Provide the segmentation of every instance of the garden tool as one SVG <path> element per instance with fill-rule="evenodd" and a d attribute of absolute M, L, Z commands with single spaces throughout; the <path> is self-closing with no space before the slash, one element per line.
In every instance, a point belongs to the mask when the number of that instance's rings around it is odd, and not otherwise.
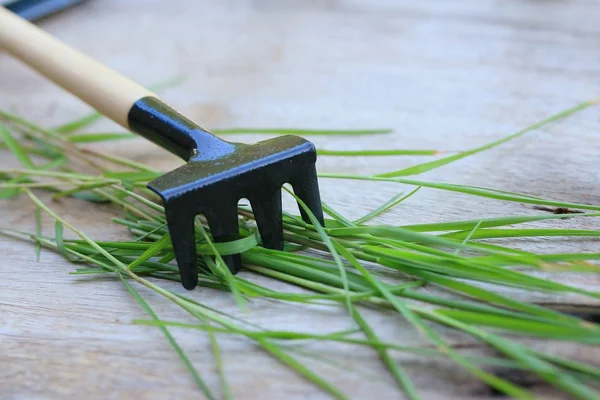
<path fill-rule="evenodd" d="M 199 213 L 206 218 L 213 240 L 220 243 L 239 239 L 238 203 L 241 198 L 248 199 L 253 211 L 263 246 L 272 249 L 283 250 L 283 234 L 281 188 L 286 182 L 291 185 L 296 196 L 306 205 L 320 224 L 324 223 L 316 170 L 316 149 L 312 143 L 296 135 L 284 135 L 252 144 L 239 143 L 222 140 L 172 108 L 152 92 L 63 43 L 15 13 L 0 6 L 0 48 L 83 101 L 126 129 L 142 136 L 186 161 L 184 165 L 149 182 L 148 188 L 162 198 L 168 228 L 183 287 L 190 290 L 197 286 L 198 272 L 194 220 Z M 241 267 L 241 254 L 222 256 L 232 274 L 237 273 Z M 300 212 L 305 222 L 310 223 L 308 214 L 300 206 Z"/>

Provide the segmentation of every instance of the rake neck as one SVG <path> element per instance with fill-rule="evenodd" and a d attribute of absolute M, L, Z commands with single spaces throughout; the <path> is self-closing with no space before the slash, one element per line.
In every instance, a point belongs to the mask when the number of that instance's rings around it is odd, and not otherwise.
<path fill-rule="evenodd" d="M 128 125 L 131 130 L 185 160 L 209 161 L 218 159 L 232 153 L 236 150 L 236 145 L 218 138 L 206 130 L 180 114 L 157 98 L 149 96 L 141 99 L 134 103 L 128 114 Z"/>

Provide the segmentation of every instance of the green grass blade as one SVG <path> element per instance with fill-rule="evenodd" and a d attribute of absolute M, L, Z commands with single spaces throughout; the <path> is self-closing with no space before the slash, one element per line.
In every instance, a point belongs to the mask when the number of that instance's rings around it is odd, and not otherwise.
<path fill-rule="evenodd" d="M 553 310 L 548 308 L 510 298 L 483 288 L 471 285 L 463 281 L 456 280 L 449 277 L 424 271 L 412 272 L 431 283 L 437 284 L 446 288 L 463 294 L 487 303 L 499 306 L 555 321 L 555 323 L 567 323 L 578 324 L 579 320 Z"/>
<path fill-rule="evenodd" d="M 167 245 L 171 243 L 171 239 L 169 234 L 165 234 L 161 239 L 154 243 L 149 247 L 139 256 L 132 262 L 126 267 L 131 270 L 142 264 L 163 250 Z"/>
<path fill-rule="evenodd" d="M 516 237 L 520 238 L 527 237 L 554 237 L 558 236 L 595 237 L 600 236 L 600 231 L 577 229 L 549 229 L 533 228 L 531 229 L 481 229 L 476 232 L 469 233 L 464 231 L 460 232 L 455 232 L 441 235 L 438 237 L 448 237 L 456 239 L 462 239 L 469 236 L 473 239 L 511 238 Z"/>
<path fill-rule="evenodd" d="M 418 232 L 427 232 L 467 230 L 472 230 L 477 224 L 481 229 L 485 228 L 521 224 L 531 222 L 550 220 L 589 217 L 599 217 L 600 213 L 582 213 L 580 214 L 541 215 L 521 216 L 514 216 L 482 219 L 478 220 L 468 220 L 452 222 L 423 224 L 403 225 L 402 228 L 412 230 Z"/>
<path fill-rule="evenodd" d="M 388 178 L 376 176 L 366 176 L 346 174 L 324 173 L 319 173 L 318 176 L 322 178 L 341 179 L 359 180 L 389 182 L 418 186 L 454 192 L 497 200 L 536 205 L 557 207 L 572 208 L 586 210 L 600 211 L 600 206 L 596 206 L 587 204 L 563 202 L 539 198 L 521 194 L 486 188 L 435 182 L 431 182 L 407 179 L 399 178 Z"/>
<path fill-rule="evenodd" d="M 216 257 L 220 264 L 214 266 L 215 272 L 220 272 L 222 278 L 226 281 L 230 288 L 233 296 L 235 300 L 239 307 L 243 310 L 247 310 L 246 302 L 243 297 L 239 288 L 231 272 L 215 246 L 215 245 L 204 228 L 200 223 L 195 224 L 200 230 L 204 238 L 216 256 Z"/>
<path fill-rule="evenodd" d="M 531 336 L 556 340 L 578 342 L 596 344 L 600 344 L 600 330 L 591 324 L 585 325 L 581 323 L 577 326 L 565 326 L 556 324 L 553 320 L 547 321 L 542 321 L 526 320 L 519 318 L 496 315 L 489 315 L 459 310 L 437 310 L 438 313 L 451 317 L 456 320 L 472 325 L 492 327 Z"/>
<path fill-rule="evenodd" d="M 596 378 L 600 378 L 600 368 L 597 368 L 584 363 L 579 362 L 540 352 L 534 352 L 537 356 L 553 363 L 558 366 L 592 376 Z"/>
<path fill-rule="evenodd" d="M 333 209 L 323 202 L 322 204 L 323 210 L 326 214 L 330 215 L 334 220 L 342 226 L 354 226 L 354 224 L 345 217 Z"/>
<path fill-rule="evenodd" d="M 354 221 L 354 223 L 359 225 L 372 219 L 381 214 L 414 195 L 418 191 L 422 188 L 419 186 L 409 193 L 410 194 L 404 195 L 403 193 L 399 193 L 377 208 L 362 217 L 361 217 Z"/>
<path fill-rule="evenodd" d="M 82 129 L 103 118 L 103 115 L 97 112 L 92 112 L 78 119 L 64 124 L 56 127 L 53 130 L 60 133 L 68 134 Z"/>
<path fill-rule="evenodd" d="M 77 186 L 71 189 L 61 191 L 53 195 L 53 201 L 63 197 L 73 196 L 75 194 L 81 194 L 80 192 L 86 191 L 91 189 L 102 188 L 113 184 L 109 181 L 110 182 L 104 181 L 94 182 L 84 183 Z"/>
<path fill-rule="evenodd" d="M 233 399 L 224 368 L 220 348 L 216 336 L 212 328 L 211 329 L 210 321 L 206 321 L 205 323 L 207 327 L 210 340 L 213 351 L 217 371 L 218 371 L 225 400 L 231 400 Z"/>
<path fill-rule="evenodd" d="M 424 316 L 429 319 L 468 333 L 495 348 L 499 351 L 520 362 L 543 379 L 554 386 L 564 390 L 576 398 L 584 400 L 600 399 L 600 395 L 588 387 L 584 385 L 574 377 L 559 370 L 549 363 L 537 357 L 526 347 L 510 341 L 494 334 L 464 323 L 434 311 L 428 310 L 420 310 L 419 312 Z"/>
<path fill-rule="evenodd" d="M 105 172 L 103 176 L 107 178 L 111 178 L 130 181 L 133 182 L 145 182 L 154 179 L 158 177 L 163 174 L 158 172 L 148 171 L 138 171 L 132 172 L 128 171 L 126 172 Z"/>
<path fill-rule="evenodd" d="M 0 125 L 0 139 L 2 139 L 8 148 L 22 165 L 27 168 L 35 169 L 35 166 L 28 154 L 23 148 L 19 142 L 10 134 L 9 130 L 2 125 Z"/>
<path fill-rule="evenodd" d="M 137 137 L 136 135 L 129 133 L 89 133 L 91 134 L 69 135 L 68 138 L 69 141 L 75 143 L 94 143 L 99 142 L 121 140 L 128 139 L 132 139 Z"/>
<path fill-rule="evenodd" d="M 58 249 L 62 254 L 66 254 L 66 251 L 63 238 L 63 233 L 64 229 L 61 221 L 57 220 L 55 222 L 55 240 L 58 247 Z"/>
<path fill-rule="evenodd" d="M 421 164 L 399 170 L 376 175 L 380 177 L 395 177 L 415 175 L 423 173 L 446 165 L 467 157 L 493 148 L 522 136 L 527 133 L 538 129 L 548 124 L 565 118 L 596 104 L 596 101 L 587 101 L 554 115 L 541 121 L 531 125 L 515 133 L 493 142 L 458 154 L 446 157 L 442 159 Z"/>
<path fill-rule="evenodd" d="M 307 368 L 290 355 L 283 352 L 280 348 L 269 341 L 262 339 L 258 339 L 258 342 L 270 353 L 283 363 L 290 366 L 309 380 L 327 392 L 331 394 L 334 398 L 342 400 L 347 400 L 348 398 L 345 394 L 318 375 Z"/>
<path fill-rule="evenodd" d="M 514 270 L 496 268 L 489 265 L 478 264 L 471 264 L 471 268 L 467 270 L 464 268 L 457 268 L 457 266 L 469 266 L 466 260 L 454 266 L 440 263 L 409 260 L 402 256 L 397 256 L 396 250 L 365 246 L 365 253 L 380 256 L 380 264 L 417 276 L 422 277 L 421 271 L 434 272 L 441 275 L 449 275 L 455 278 L 466 279 L 531 290 L 546 292 L 578 293 L 595 298 L 600 298 L 600 294 L 584 290 L 571 286 L 525 274 Z"/>
<path fill-rule="evenodd" d="M 421 399 L 416 390 L 416 389 L 410 379 L 406 374 L 392 358 L 389 353 L 385 348 L 376 348 L 379 356 L 390 372 L 393 375 L 401 389 L 405 391 L 406 395 L 411 399 L 416 400 Z M 370 341 L 379 342 L 379 339 L 373 330 L 356 308 L 353 308 L 353 317 Z"/>
<path fill-rule="evenodd" d="M 337 264 L 340 276 L 345 293 L 349 293 L 349 285 L 345 267 L 331 240 L 325 230 L 321 225 L 308 206 L 303 201 L 287 188 L 283 188 L 294 197 L 309 218 L 312 224 L 327 247 L 332 257 Z M 348 295 L 345 300 L 347 309 L 351 312 L 352 308 L 352 303 Z"/>
<path fill-rule="evenodd" d="M 466 235 L 462 243 L 462 245 L 466 245 L 473 237 L 473 236 L 480 226 L 481 224 L 481 220 L 479 223 L 475 225 L 468 235 Z M 458 256 L 460 254 L 461 248 L 457 248 L 454 253 L 454 255 Z"/>
<path fill-rule="evenodd" d="M 41 209 L 38 207 L 36 207 L 35 216 L 36 232 L 36 236 L 42 236 L 42 224 Z M 38 263 L 40 259 L 41 249 L 41 243 L 37 242 L 36 243 L 36 260 Z"/>
<path fill-rule="evenodd" d="M 189 359 L 166 327 L 162 324 L 158 326 L 167 339 L 170 344 L 183 362 L 198 386 L 208 399 L 217 399 L 215 397 L 197 371 Z M 116 273 L 129 292 L 144 310 L 151 317 L 153 322 L 161 322 L 157 315 L 153 311 L 148 304 L 141 296 L 123 277 L 120 272 Z"/>

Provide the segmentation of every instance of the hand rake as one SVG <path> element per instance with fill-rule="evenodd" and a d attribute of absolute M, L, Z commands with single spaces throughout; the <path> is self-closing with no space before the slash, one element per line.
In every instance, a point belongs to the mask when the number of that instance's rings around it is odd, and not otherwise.
<path fill-rule="evenodd" d="M 288 182 L 300 200 L 305 203 L 322 225 L 323 219 L 316 169 L 316 149 L 312 143 L 300 137 L 285 135 L 250 145 L 225 141 L 215 136 L 166 104 L 152 92 L 109 69 L 47 34 L 20 16 L 0 7 L 0 47 L 48 79 L 76 96 L 121 126 L 144 137 L 186 161 L 184 165 L 151 181 L 147 187 L 162 198 L 165 209 L 167 224 L 183 286 L 190 291 L 197 286 L 198 275 L 194 219 L 199 214 L 203 214 L 207 220 L 214 242 L 224 242 L 239 239 L 238 202 L 241 198 L 249 199 L 264 247 L 283 250 L 283 235 L 281 187 Z M 239 253 L 222 257 L 233 274 L 237 273 L 242 265 Z M 300 208 L 303 219 L 310 224 L 307 214 Z"/>

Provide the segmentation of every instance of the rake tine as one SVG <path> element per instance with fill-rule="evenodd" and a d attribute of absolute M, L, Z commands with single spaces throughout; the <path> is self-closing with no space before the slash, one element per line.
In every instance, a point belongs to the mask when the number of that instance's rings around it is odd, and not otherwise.
<path fill-rule="evenodd" d="M 262 240 L 264 247 L 276 250 L 283 250 L 284 244 L 283 235 L 282 206 L 281 189 L 278 188 L 274 193 L 260 194 L 250 199 L 250 201 L 255 218 Z"/>
<path fill-rule="evenodd" d="M 294 192 L 299 199 L 308 207 L 322 226 L 324 226 L 324 219 L 319 191 L 318 181 L 317 177 L 316 166 L 313 164 L 306 168 L 303 172 L 303 174 L 298 175 L 290 182 Z M 299 203 L 300 212 L 304 222 L 311 224 L 311 222 L 304 210 Z"/>
<path fill-rule="evenodd" d="M 165 204 L 165 210 L 168 228 L 170 235 L 180 273 L 182 284 L 186 290 L 192 290 L 197 286 L 198 280 L 197 258 L 195 241 L 194 216 L 189 211 L 182 207 L 171 204 Z"/>
<path fill-rule="evenodd" d="M 226 242 L 235 240 L 240 238 L 239 231 L 239 226 L 237 205 L 224 204 L 215 205 L 208 210 L 205 215 L 212 235 L 215 242 Z M 241 268 L 241 254 L 233 254 L 231 255 L 225 255 L 221 256 L 230 270 L 232 274 L 236 274 Z"/>

